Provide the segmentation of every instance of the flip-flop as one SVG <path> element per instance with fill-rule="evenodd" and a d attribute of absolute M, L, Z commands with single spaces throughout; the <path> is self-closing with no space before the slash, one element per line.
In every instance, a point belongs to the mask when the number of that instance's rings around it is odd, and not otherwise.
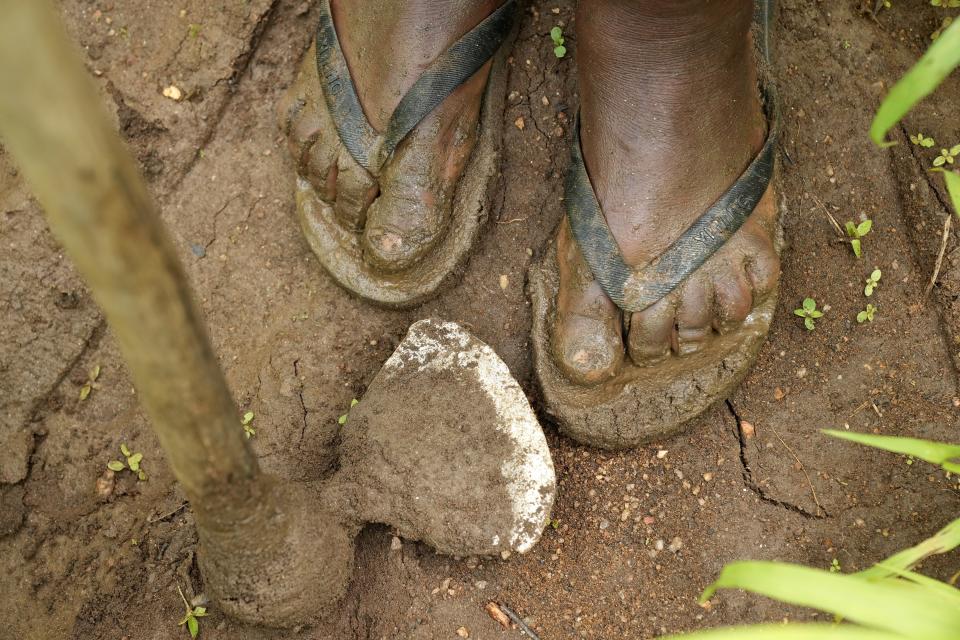
<path fill-rule="evenodd" d="M 684 424 L 729 395 L 751 368 L 768 332 L 776 304 L 776 291 L 755 307 L 737 331 L 715 337 L 711 348 L 679 359 L 665 372 L 663 364 L 643 368 L 626 364 L 616 377 L 594 386 L 583 386 L 568 379 L 555 361 L 551 347 L 552 324 L 555 318 L 559 281 L 556 244 L 552 244 L 541 259 L 530 268 L 529 277 L 534 319 L 532 332 L 535 366 L 545 407 L 562 432 L 585 444 L 612 449 L 631 447 L 681 430 Z M 570 229 L 593 275 L 612 302 L 626 313 L 644 310 L 671 293 L 730 239 L 748 218 L 766 192 L 774 173 L 778 118 L 776 88 L 768 81 L 761 92 L 769 128 L 764 146 L 736 182 L 662 254 L 647 264 L 636 267 L 627 266 L 600 207 L 583 161 L 578 120 L 574 124 L 565 200 Z M 769 32 L 773 8 L 771 0 L 758 0 L 755 16 L 756 41 L 763 64 L 770 65 Z M 778 230 L 774 244 L 779 254 L 782 231 Z"/>
<path fill-rule="evenodd" d="M 298 176 L 296 189 L 298 214 L 305 237 L 325 270 L 344 288 L 373 303 L 392 308 L 409 308 L 437 294 L 444 284 L 452 283 L 462 268 L 489 213 L 489 186 L 497 174 L 506 84 L 506 54 L 516 29 L 516 0 L 508 0 L 432 62 L 400 101 L 383 133 L 376 131 L 365 117 L 339 42 L 331 13 L 329 0 L 323 0 L 314 47 L 324 104 L 316 106 L 327 111 L 341 141 L 357 165 L 350 170 L 365 171 L 376 178 L 389 165 L 393 152 L 423 119 L 492 58 L 492 64 L 483 97 L 479 125 L 479 135 L 456 189 L 451 215 L 443 235 L 423 258 L 401 270 L 385 273 L 364 261 L 360 232 L 337 221 L 330 203 L 325 202 L 306 178 Z"/>

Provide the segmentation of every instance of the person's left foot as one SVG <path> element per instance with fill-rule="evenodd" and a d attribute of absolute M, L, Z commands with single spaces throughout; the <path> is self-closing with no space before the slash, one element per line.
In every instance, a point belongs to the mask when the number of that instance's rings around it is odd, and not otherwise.
<path fill-rule="evenodd" d="M 581 0 L 577 16 L 578 65 L 581 89 L 581 143 L 587 170 L 606 220 L 628 264 L 643 265 L 657 257 L 735 182 L 763 145 L 767 128 L 760 104 L 749 30 L 753 6 L 751 0 L 719 0 L 710 4 L 694 0 L 651 0 L 642 4 L 623 0 Z M 565 219 L 556 238 L 560 283 L 552 339 L 553 358 L 571 381 L 584 385 L 596 384 L 617 375 L 627 356 L 636 366 L 665 366 L 664 359 L 682 357 L 709 348 L 717 335 L 736 330 L 756 306 L 775 290 L 779 276 L 779 260 L 774 245 L 777 209 L 771 187 L 744 225 L 728 242 L 672 293 L 644 311 L 624 316 L 596 282 Z M 683 375 L 672 366 L 662 371 L 664 376 Z"/>

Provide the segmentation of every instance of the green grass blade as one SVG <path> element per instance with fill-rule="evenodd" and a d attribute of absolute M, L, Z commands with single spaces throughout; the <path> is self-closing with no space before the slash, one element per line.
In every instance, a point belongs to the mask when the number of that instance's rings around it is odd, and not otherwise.
<path fill-rule="evenodd" d="M 944 171 L 943 174 L 945 180 L 948 193 L 956 216 L 960 217 L 960 175 L 957 174 L 951 171 Z"/>
<path fill-rule="evenodd" d="M 893 633 L 849 625 L 831 625 L 830 624 L 767 624 L 716 629 L 681 635 L 674 635 L 662 638 L 659 640 L 903 640 L 903 636 Z"/>
<path fill-rule="evenodd" d="M 894 85 L 880 106 L 870 128 L 870 138 L 879 146 L 888 146 L 884 139 L 886 134 L 914 105 L 933 91 L 952 70 L 960 64 L 960 20 L 956 20 L 942 32 L 916 64 Z"/>
<path fill-rule="evenodd" d="M 911 455 L 915 457 L 940 466 L 945 470 L 955 473 L 960 473 L 960 445 L 956 445 L 912 438 L 892 436 L 886 436 L 835 430 L 822 430 L 824 434 L 896 453 Z"/>
<path fill-rule="evenodd" d="M 715 583 L 704 592 L 702 599 L 710 597 L 718 588 L 741 589 L 761 594 L 786 603 L 822 610 L 859 624 L 918 640 L 956 640 L 960 635 L 960 608 L 944 606 L 940 599 L 931 599 L 926 587 L 903 580 L 867 581 L 858 576 L 838 574 L 800 566 L 774 562 L 742 561 L 727 565 Z"/>
<path fill-rule="evenodd" d="M 946 553 L 960 546 L 960 519 L 956 519 L 931 537 L 912 547 L 899 552 L 871 568 L 853 575 L 864 577 L 870 579 L 881 578 L 895 574 L 899 571 L 907 571 L 924 559 L 932 555 Z"/>

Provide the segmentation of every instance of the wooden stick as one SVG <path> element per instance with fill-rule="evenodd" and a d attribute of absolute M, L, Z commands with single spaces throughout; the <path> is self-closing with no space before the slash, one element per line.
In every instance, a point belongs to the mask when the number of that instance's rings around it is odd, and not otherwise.
<path fill-rule="evenodd" d="M 250 494 L 259 469 L 244 439 L 236 407 L 213 352 L 185 276 L 134 161 L 114 131 L 91 82 L 48 0 L 0 0 L 0 136 L 43 206 L 52 229 L 87 282 L 115 334 L 146 409 L 173 470 L 198 516 L 215 509 L 210 499 L 235 506 Z"/>

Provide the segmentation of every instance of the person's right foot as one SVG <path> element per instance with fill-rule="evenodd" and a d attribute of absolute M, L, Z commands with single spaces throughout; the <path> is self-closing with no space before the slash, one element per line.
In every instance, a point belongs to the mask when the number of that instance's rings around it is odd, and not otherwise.
<path fill-rule="evenodd" d="M 475 144 L 481 100 L 490 67 L 489 62 L 450 95 L 405 137 L 378 176 L 374 176 L 357 164 L 339 138 L 324 99 L 312 48 L 303 62 L 296 81 L 281 103 L 279 116 L 300 175 L 309 181 L 322 201 L 329 205 L 341 225 L 362 232 L 364 261 L 386 274 L 409 268 L 426 255 L 442 236 L 450 217 L 456 186 Z M 436 57 L 498 7 L 502 0 L 410 0 L 372 3 L 364 0 L 332 0 L 332 12 L 337 34 L 365 115 L 374 128 L 382 132 L 400 99 Z"/>
<path fill-rule="evenodd" d="M 700 0 L 580 0 L 576 26 L 581 97 L 581 142 L 588 173 L 602 210 L 628 264 L 643 265 L 659 255 L 736 181 L 764 143 L 766 126 L 759 99 L 750 33 L 752 0 L 721 0 L 705 3 Z M 565 219 L 557 238 L 560 286 L 552 338 L 554 358 L 569 379 L 585 386 L 615 377 L 627 356 L 637 366 L 650 366 L 708 348 L 716 334 L 736 330 L 754 307 L 775 290 L 779 275 L 779 259 L 774 247 L 776 208 L 772 187 L 740 230 L 718 252 L 668 296 L 642 312 L 623 315 L 594 280 Z M 663 375 L 683 375 L 676 369 Z"/>

